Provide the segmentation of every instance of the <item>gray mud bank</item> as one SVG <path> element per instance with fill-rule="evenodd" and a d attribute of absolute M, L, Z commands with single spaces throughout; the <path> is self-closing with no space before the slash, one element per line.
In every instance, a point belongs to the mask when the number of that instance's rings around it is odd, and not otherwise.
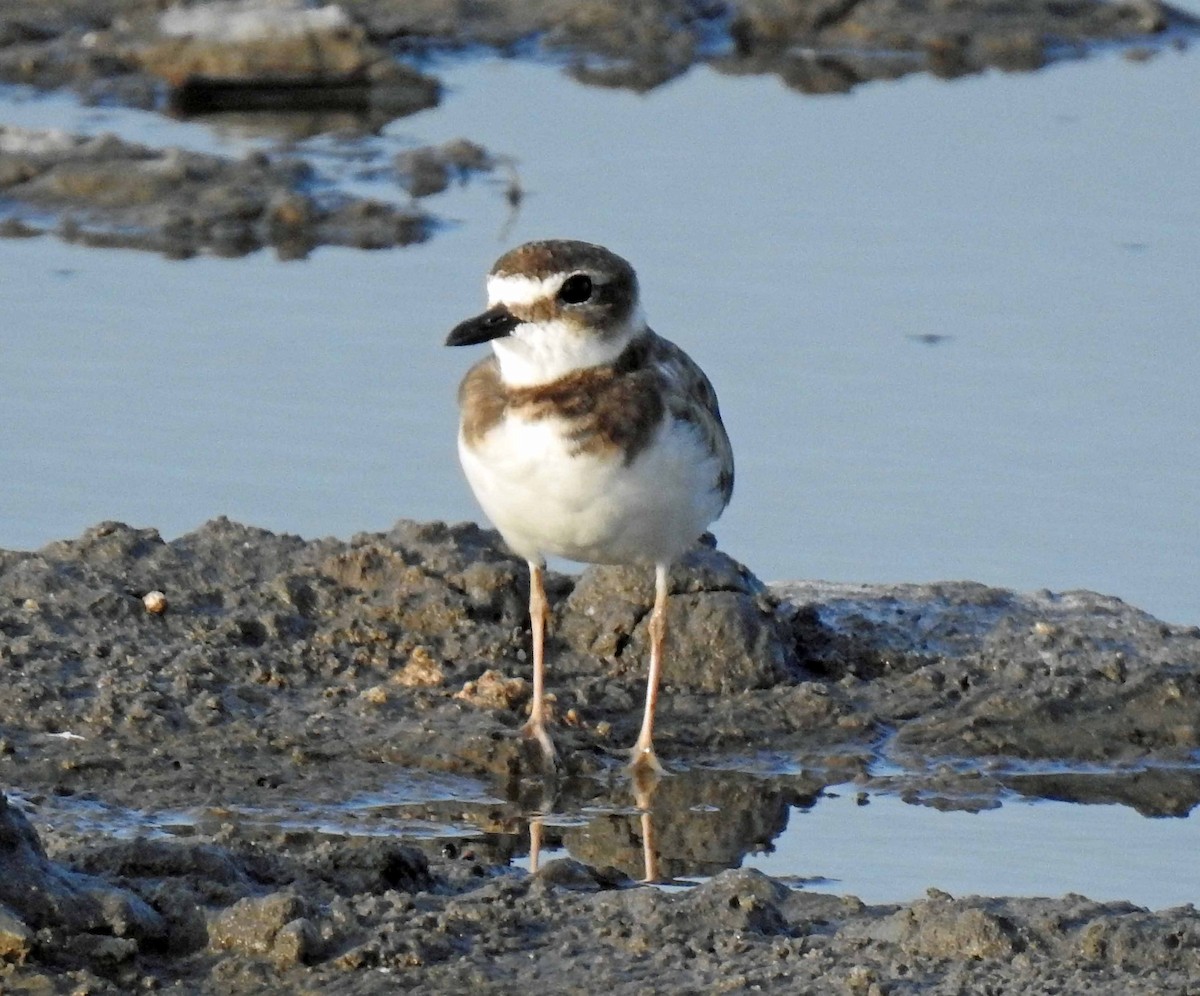
<path fill-rule="evenodd" d="M 1065 992 L 1192 992 L 1200 975 L 1200 918 L 1192 907 L 1157 912 L 1079 897 L 1016 899 L 931 895 L 912 904 L 883 906 L 813 893 L 736 866 L 783 830 L 790 810 L 845 782 L 939 808 L 986 809 L 1006 794 L 1127 804 L 1148 815 L 1185 815 L 1200 798 L 1200 629 L 1170 626 L 1113 598 L 1082 592 L 1020 595 L 969 583 L 913 586 L 766 585 L 721 552 L 701 545 L 673 573 L 670 650 L 657 746 L 672 773 L 653 784 L 631 785 L 622 763 L 638 728 L 651 586 L 644 573 L 607 567 L 549 579 L 554 608 L 549 679 L 565 772 L 551 780 L 516 735 L 530 694 L 524 566 L 478 526 L 399 522 L 389 533 L 310 541 L 217 520 L 168 544 L 154 531 L 109 522 L 36 552 L 0 552 L 0 788 L 0 989 L 6 992 L 246 992 L 509 991 L 532 985 L 555 991 Z M 511 859 L 562 842 L 572 854 L 526 874 Z M 709 877 L 702 885 L 671 891 L 634 883 L 647 875 L 658 880 Z M 594 815 L 554 823 L 545 812 Z"/>

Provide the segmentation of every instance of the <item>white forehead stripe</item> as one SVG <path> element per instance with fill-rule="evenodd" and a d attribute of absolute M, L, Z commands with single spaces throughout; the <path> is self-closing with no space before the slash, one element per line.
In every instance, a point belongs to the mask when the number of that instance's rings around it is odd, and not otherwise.
<path fill-rule="evenodd" d="M 508 306 L 528 306 L 538 301 L 553 297 L 561 285 L 564 275 L 558 274 L 543 278 L 539 278 L 518 274 L 501 274 L 489 276 L 487 280 L 488 303 L 489 307 L 501 304 Z"/>

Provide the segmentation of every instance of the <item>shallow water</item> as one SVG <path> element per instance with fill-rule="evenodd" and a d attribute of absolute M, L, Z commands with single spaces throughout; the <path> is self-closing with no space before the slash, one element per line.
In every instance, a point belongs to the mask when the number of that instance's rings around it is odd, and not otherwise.
<path fill-rule="evenodd" d="M 942 810 L 903 801 L 899 796 L 847 784 L 826 789 L 808 803 L 782 807 L 779 833 L 741 842 L 740 851 L 716 862 L 704 842 L 746 815 L 718 805 L 697 804 L 678 810 L 655 808 L 648 822 L 634 804 L 599 804 L 550 812 L 538 819 L 544 839 L 538 862 L 569 856 L 600 866 L 615 865 L 636 880 L 642 878 L 645 834 L 651 837 L 664 888 L 686 887 L 726 867 L 752 867 L 805 890 L 855 896 L 871 904 L 915 901 L 933 887 L 954 895 L 1059 896 L 1075 892 L 1097 901 L 1126 900 L 1153 910 L 1200 902 L 1200 871 L 1194 860 L 1197 818 L 1150 818 L 1118 804 L 1084 805 L 1006 794 L 999 806 L 978 812 Z M 240 830 L 441 842 L 455 854 L 483 848 L 510 856 L 513 867 L 531 869 L 529 816 L 511 808 L 471 779 L 401 773 L 387 790 L 318 804 L 304 801 L 275 806 L 233 806 L 158 813 L 137 812 L 90 799 L 14 798 L 44 827 L 126 838 L 184 838 Z"/>
<path fill-rule="evenodd" d="M 1124 899 L 1155 910 L 1200 901 L 1200 874 L 1194 862 L 1197 819 L 1148 818 L 1118 804 L 1090 806 L 1045 800 L 1008 799 L 1000 808 L 978 812 L 938 812 L 903 802 L 895 796 L 874 793 L 866 806 L 858 804 L 854 790 L 846 790 L 805 812 L 795 810 L 787 832 L 770 855 L 750 856 L 744 864 L 772 875 L 819 874 L 826 880 L 807 886 L 817 891 L 853 894 L 868 902 L 900 902 L 920 897 L 927 888 L 939 888 L 954 895 L 1057 896 L 1076 892 L 1098 901 Z"/>
<path fill-rule="evenodd" d="M 833 790 L 810 809 L 792 808 L 787 828 L 766 853 L 747 854 L 740 867 L 754 868 L 810 891 L 856 896 L 868 903 L 910 903 L 934 887 L 955 896 L 1058 896 L 1075 893 L 1097 901 L 1126 900 L 1152 910 L 1200 902 L 1200 873 L 1193 862 L 1198 821 L 1192 815 L 1185 819 L 1151 819 L 1118 805 L 1090 806 L 1043 800 L 1008 799 L 1002 807 L 981 812 L 944 812 L 905 803 L 894 795 L 872 794 L 866 804 L 859 803 L 854 785 Z M 542 851 L 541 862 L 571 855 L 569 847 Z M 1113 841 L 1123 842 L 1118 856 L 1114 854 Z M 527 855 L 514 863 L 529 868 Z"/>
<path fill-rule="evenodd" d="M 768 78 L 727 78 L 703 68 L 646 96 L 582 87 L 544 66 L 488 58 L 443 66 L 449 89 L 443 107 L 392 124 L 368 146 L 380 164 L 395 149 L 465 135 L 518 158 L 526 198 L 510 228 L 502 181 L 478 182 L 425 202 L 445 223 L 429 244 L 386 254 L 323 249 L 299 264 L 270 259 L 167 261 L 140 253 L 75 249 L 47 239 L 0 242 L 0 309 L 6 317 L 0 378 L 0 546 L 32 548 L 111 517 L 179 534 L 218 514 L 310 536 L 386 528 L 396 517 L 463 519 L 479 516 L 453 459 L 454 385 L 475 353 L 440 348 L 446 329 L 482 305 L 482 274 L 503 248 L 526 238 L 564 234 L 607 243 L 639 267 L 651 323 L 692 351 L 714 378 L 738 456 L 738 493 L 717 530 L 722 545 L 764 577 L 880 581 L 965 577 L 1017 589 L 1087 587 L 1118 595 L 1172 622 L 1200 622 L 1195 569 L 1200 560 L 1200 401 L 1194 260 L 1200 257 L 1200 188 L 1192 181 L 1200 121 L 1191 111 L 1200 65 L 1192 52 L 1166 51 L 1145 64 L 1106 55 L 1027 75 L 990 74 L 949 83 L 924 76 L 866 86 L 845 97 L 805 97 Z M 13 123 L 118 131 L 141 140 L 239 152 L 263 140 L 130 111 L 88 109 L 5 89 L 0 116 Z M 377 190 L 329 140 L 320 142 L 331 168 L 359 190 Z"/>

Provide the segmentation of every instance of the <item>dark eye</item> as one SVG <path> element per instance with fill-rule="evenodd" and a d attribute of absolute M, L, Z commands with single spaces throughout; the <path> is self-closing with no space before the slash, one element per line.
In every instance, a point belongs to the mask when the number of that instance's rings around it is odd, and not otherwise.
<path fill-rule="evenodd" d="M 578 304 L 587 301 L 591 296 L 593 289 L 593 284 L 591 278 L 585 274 L 574 274 L 563 283 L 558 293 L 558 298 L 563 302 L 569 304 Z"/>

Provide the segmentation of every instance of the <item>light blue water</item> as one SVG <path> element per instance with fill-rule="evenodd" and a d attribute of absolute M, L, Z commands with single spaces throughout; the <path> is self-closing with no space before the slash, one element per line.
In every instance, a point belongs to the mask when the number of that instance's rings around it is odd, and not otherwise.
<path fill-rule="evenodd" d="M 1084 895 L 1096 901 L 1125 900 L 1154 910 L 1200 902 L 1200 869 L 1195 861 L 1197 818 L 1149 818 L 1120 805 L 1084 805 L 1007 795 L 1000 807 L 979 812 L 947 812 L 903 802 L 897 795 L 875 792 L 860 806 L 855 785 L 829 788 L 809 809 L 791 808 L 785 829 L 766 847 L 742 856 L 739 867 L 755 868 L 810 891 L 856 896 L 868 903 L 910 902 L 934 887 L 955 895 L 1038 896 Z M 338 836 L 468 842 L 512 832 L 513 866 L 530 871 L 528 825 L 511 812 L 502 824 L 494 816 L 505 807 L 476 782 L 401 772 L 390 789 L 316 803 L 297 799 L 274 808 L 237 805 L 162 812 L 140 812 L 88 798 L 30 798 L 9 793 L 43 832 L 52 828 L 86 834 L 157 839 L 215 835 L 228 825 L 267 832 L 300 831 Z M 643 828 L 634 809 L 593 808 L 548 814 L 543 822 L 551 829 L 586 834 L 592 820 L 602 824 L 617 812 L 626 820 L 627 831 L 616 837 L 599 829 L 605 840 L 624 842 L 625 851 L 575 855 L 585 861 L 618 860 L 637 879 Z M 708 806 L 701 812 L 655 814 L 659 835 L 684 820 L 725 821 L 741 817 Z M 454 817 L 418 816 L 421 804 L 455 799 Z M 543 847 L 539 862 L 572 855 L 568 847 Z M 659 853 L 668 864 L 698 859 L 690 850 L 687 854 Z M 678 883 L 699 881 L 701 873 L 690 867 Z M 698 840 L 667 833 L 668 841 Z"/>
<path fill-rule="evenodd" d="M 1098 901 L 1127 900 L 1156 910 L 1200 901 L 1200 872 L 1194 860 L 1197 830 L 1195 817 L 1151 819 L 1119 805 L 1086 806 L 1053 801 L 1009 799 L 999 808 L 979 812 L 936 812 L 889 795 L 872 795 L 867 806 L 858 806 L 853 790 L 823 800 L 807 812 L 793 810 L 788 828 L 771 854 L 749 856 L 742 864 L 772 875 L 821 876 L 824 880 L 805 887 L 815 891 L 855 895 L 867 902 L 898 902 L 920 898 L 928 888 L 938 888 L 953 895 L 1054 896 L 1076 893 Z"/>
<path fill-rule="evenodd" d="M 906 803 L 895 795 L 872 793 L 867 805 L 859 805 L 853 785 L 832 789 L 808 810 L 791 809 L 787 826 L 768 851 L 748 854 L 739 864 L 785 880 L 794 879 L 804 890 L 856 896 L 868 903 L 910 902 L 934 887 L 956 896 L 1059 896 L 1074 892 L 1097 901 L 1125 900 L 1156 910 L 1200 901 L 1200 870 L 1195 866 L 1196 817 L 1151 819 L 1119 805 L 1085 805 L 1010 797 L 1000 807 L 980 812 L 945 812 Z M 566 847 L 542 850 L 541 862 L 571 855 Z M 529 869 L 528 855 L 513 863 Z"/>
<path fill-rule="evenodd" d="M 47 240 L 0 242 L 0 547 L 35 547 L 109 517 L 157 527 L 172 537 L 217 514 L 310 536 L 386 528 L 395 518 L 477 518 L 453 454 L 455 384 L 472 356 L 439 346 L 448 328 L 483 305 L 482 274 L 503 248 L 528 238 L 565 235 L 608 243 L 639 267 L 651 324 L 692 351 L 716 383 L 738 457 L 737 494 L 716 530 L 723 546 L 764 577 L 900 582 L 962 577 L 1019 589 L 1087 587 L 1118 595 L 1171 621 L 1200 623 L 1200 395 L 1199 186 L 1195 181 L 1200 63 L 1193 53 L 1168 51 L 1146 64 L 1105 56 L 1030 75 L 991 74 L 950 83 L 919 77 L 861 87 L 848 97 L 803 97 L 770 78 L 727 78 L 703 69 L 646 96 L 584 88 L 545 67 L 486 59 L 448 68 L 444 106 L 393 124 L 375 146 L 384 151 L 464 135 L 517 158 L 527 197 L 509 234 L 500 185 L 479 182 L 425 202 L 448 223 L 429 245 L 380 254 L 324 249 L 305 262 L 281 264 L 268 257 L 170 262 L 143 254 L 78 249 Z M 0 104 L 2 121 L 119 130 L 146 141 L 242 151 L 249 141 L 130 112 L 84 111 L 59 98 Z M 912 338 L 930 333 L 951 337 L 932 347 Z"/>

